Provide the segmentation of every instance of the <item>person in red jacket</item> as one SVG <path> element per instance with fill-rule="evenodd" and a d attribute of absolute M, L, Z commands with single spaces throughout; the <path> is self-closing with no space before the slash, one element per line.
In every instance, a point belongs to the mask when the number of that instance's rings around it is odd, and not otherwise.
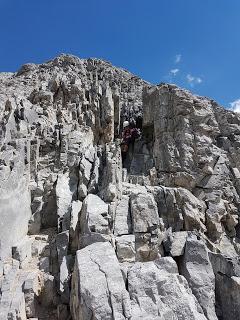
<path fill-rule="evenodd" d="M 130 126 L 128 121 L 124 121 L 123 124 L 122 138 L 121 147 L 122 161 L 124 165 L 126 158 L 129 146 L 129 145 L 131 138 L 131 131 Z"/>
<path fill-rule="evenodd" d="M 140 135 L 139 129 L 138 129 L 132 124 L 131 126 L 128 121 L 124 121 L 123 124 L 122 140 L 121 147 L 122 158 L 123 166 L 124 166 L 129 148 L 129 145 L 132 144 L 132 148 L 133 150 L 135 139 L 137 139 Z"/>

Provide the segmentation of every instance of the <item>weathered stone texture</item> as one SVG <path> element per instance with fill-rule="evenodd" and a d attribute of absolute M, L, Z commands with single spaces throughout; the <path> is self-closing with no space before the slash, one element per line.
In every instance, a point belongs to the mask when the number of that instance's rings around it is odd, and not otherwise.
<path fill-rule="evenodd" d="M 125 71 L 99 59 L 82 59 L 69 55 L 61 55 L 53 60 L 39 65 L 27 64 L 21 67 L 17 73 L 0 73 L 0 319 L 70 320 L 105 319 L 158 320 L 217 320 L 238 320 L 240 311 L 240 264 L 239 260 L 240 248 L 239 200 L 240 190 L 240 116 L 221 107 L 215 102 L 169 84 L 152 85 Z M 123 123 L 126 119 L 140 128 L 140 136 L 130 146 L 123 169 L 121 155 L 121 136 Z"/>
<path fill-rule="evenodd" d="M 107 243 L 95 243 L 77 252 L 75 268 L 72 280 L 73 291 L 72 293 L 71 306 L 74 320 L 83 319 L 119 319 L 130 319 L 131 316 L 129 295 L 125 287 L 121 271 L 114 251 L 110 244 L 106 242 Z M 94 282 L 92 277 L 94 274 Z"/>

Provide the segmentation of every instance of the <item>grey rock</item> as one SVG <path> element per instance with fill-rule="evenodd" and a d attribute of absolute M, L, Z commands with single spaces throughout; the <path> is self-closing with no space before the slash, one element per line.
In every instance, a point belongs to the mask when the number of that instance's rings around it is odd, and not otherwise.
<path fill-rule="evenodd" d="M 50 261 L 49 257 L 43 257 L 40 259 L 39 268 L 39 269 L 44 271 L 45 273 L 49 273 L 50 271 Z"/>
<path fill-rule="evenodd" d="M 154 262 L 157 267 L 161 272 L 161 273 L 166 274 L 177 274 L 179 273 L 177 264 L 176 263 L 173 259 L 172 257 L 161 257 L 161 258 L 154 261 Z"/>
<path fill-rule="evenodd" d="M 26 315 L 29 318 L 33 318 L 37 313 L 37 304 L 36 297 L 38 297 L 39 296 L 41 287 L 39 283 L 38 272 L 32 272 L 27 275 L 27 279 L 24 282 L 23 290 L 25 299 L 25 303 Z"/>
<path fill-rule="evenodd" d="M 72 205 L 70 217 L 70 225 L 69 234 L 71 250 L 74 252 L 78 247 L 78 241 L 79 233 L 78 235 L 79 223 L 79 219 L 82 206 L 82 202 L 79 200 L 72 202 Z"/>
<path fill-rule="evenodd" d="M 0 259 L 0 277 L 2 277 L 3 273 L 3 263 Z"/>
<path fill-rule="evenodd" d="M 78 200 L 73 202 L 72 203 L 71 217 L 70 222 L 70 233 L 72 233 L 72 234 L 76 231 L 77 225 L 79 219 L 79 215 L 81 211 L 82 205 L 81 201 Z"/>
<path fill-rule="evenodd" d="M 131 315 L 130 310 L 130 303 L 129 296 L 126 290 L 122 275 L 114 250 L 109 243 L 105 242 L 106 243 L 95 243 L 77 252 L 75 268 L 72 280 L 71 307 L 73 319 L 122 319 L 130 319 Z M 89 280 L 94 274 L 95 280 L 94 282 Z"/>
<path fill-rule="evenodd" d="M 55 283 L 54 278 L 52 275 L 48 275 L 44 274 L 43 281 L 43 287 L 41 291 L 41 293 L 38 300 L 39 300 L 40 304 L 45 308 L 53 307 L 55 301 L 56 291 Z"/>
<path fill-rule="evenodd" d="M 215 275 L 216 289 L 216 308 L 218 316 L 223 319 L 238 319 L 239 315 L 239 286 L 240 268 L 239 257 L 232 258 L 222 255 L 218 253 L 210 253 L 209 257 L 212 264 L 213 270 Z"/>
<path fill-rule="evenodd" d="M 11 302 L 11 303 L 10 309 L 7 316 L 7 319 L 13 319 L 11 320 L 17 319 L 26 320 L 25 305 L 25 301 L 23 292 L 19 291 L 21 292 L 16 292 Z"/>
<path fill-rule="evenodd" d="M 204 312 L 205 316 L 209 319 L 217 319 L 215 311 L 215 278 L 211 263 L 210 262 L 207 249 L 203 241 L 193 234 L 189 234 L 187 238 L 183 260 L 180 266 L 180 271 L 182 275 L 186 278 L 193 293 L 196 297 Z"/>
<path fill-rule="evenodd" d="M 129 197 L 124 195 L 123 196 L 116 208 L 115 220 L 114 229 L 114 233 L 116 236 L 130 234 L 132 230 L 132 225 L 130 213 L 129 202 Z"/>
<path fill-rule="evenodd" d="M 68 304 L 69 304 L 70 292 L 70 274 L 72 262 L 72 256 L 64 256 L 62 261 L 60 265 L 59 280 L 59 290 L 61 297 L 62 302 Z"/>
<path fill-rule="evenodd" d="M 40 211 L 38 211 L 34 213 L 31 217 L 29 221 L 28 229 L 28 233 L 33 235 L 39 233 L 42 225 L 41 216 L 41 215 Z"/>
<path fill-rule="evenodd" d="M 80 225 L 81 231 L 84 235 L 84 233 L 96 232 L 106 234 L 110 233 L 109 232 L 109 224 L 108 205 L 96 195 L 90 194 L 86 197 L 86 198 L 83 203 L 80 219 Z"/>
<path fill-rule="evenodd" d="M 132 214 L 133 224 L 133 231 L 136 233 L 143 233 L 148 232 L 159 227 L 160 224 L 159 219 L 158 213 L 157 206 L 153 197 L 151 194 L 144 193 L 141 193 L 137 194 L 132 194 L 130 198 L 131 214 Z"/>
<path fill-rule="evenodd" d="M 115 143 L 106 144 L 104 152 L 106 154 L 103 158 L 103 162 L 105 163 L 102 176 L 99 177 L 100 183 L 100 191 L 99 193 L 103 200 L 107 202 L 111 202 L 121 198 L 122 192 L 122 168 L 121 153 L 119 145 L 116 141 Z"/>
<path fill-rule="evenodd" d="M 13 258 L 19 261 L 21 266 L 25 261 L 25 263 L 29 261 L 32 256 L 32 239 L 26 236 L 25 238 L 20 241 L 17 245 L 12 247 L 12 250 Z"/>
<path fill-rule="evenodd" d="M 157 258 L 159 254 L 159 247 L 161 243 L 160 230 L 161 222 L 158 214 L 158 210 L 157 205 L 154 198 L 152 194 L 145 191 L 146 192 L 133 192 L 130 197 L 130 201 L 131 213 L 132 219 L 133 231 L 135 235 L 136 251 L 136 261 L 149 261 L 153 260 Z"/>
<path fill-rule="evenodd" d="M 229 278 L 224 275 L 218 275 L 217 274 L 216 279 L 217 300 L 221 306 L 221 311 L 219 312 L 219 316 L 221 316 L 223 320 L 228 319 L 238 319 L 239 315 L 240 308 L 239 308 L 240 286 L 240 277 L 233 276 Z"/>
<path fill-rule="evenodd" d="M 168 235 L 167 244 L 164 244 L 166 250 L 166 246 L 168 251 L 172 257 L 178 257 L 183 255 L 184 253 L 185 246 L 187 237 L 188 236 L 188 232 L 184 231 L 178 231 L 180 232 L 175 232 L 171 233 Z"/>
<path fill-rule="evenodd" d="M 214 289 L 216 297 L 216 309 L 219 319 L 239 319 L 239 278 L 240 228 L 239 224 L 240 180 L 240 115 L 219 106 L 212 100 L 194 95 L 185 90 L 169 84 L 151 85 L 128 72 L 99 59 L 82 59 L 69 55 L 61 55 L 53 60 L 39 65 L 26 64 L 16 73 L 0 73 L 0 266 L 1 318 L 30 317 L 42 319 L 70 318 L 69 307 L 69 295 L 71 299 L 72 314 L 75 319 L 129 319 L 216 319 L 214 308 Z M 126 164 L 127 169 L 122 168 L 120 143 L 123 123 L 126 119 L 141 128 L 140 137 L 130 144 Z M 78 249 L 72 284 L 68 283 L 73 273 L 70 253 L 74 255 Z M 170 256 L 174 257 L 186 279 L 179 275 L 176 263 Z M 24 242 L 28 233 L 33 242 L 31 246 Z M 196 231 L 201 240 L 189 238 Z M 19 261 L 11 259 L 13 246 L 14 255 Z"/>
<path fill-rule="evenodd" d="M 134 262 L 135 260 L 135 236 L 133 235 L 123 235 L 121 236 L 116 238 L 116 249 L 118 260 L 121 262 Z"/>
<path fill-rule="evenodd" d="M 1 164 L 0 177 L 1 184 L 0 185 L 0 207 L 1 212 L 0 233 L 1 251 L 2 259 L 11 256 L 11 247 L 14 245 L 26 235 L 28 230 L 28 221 L 31 215 L 31 203 L 30 194 L 28 189 L 29 169 L 25 164 L 26 157 L 25 148 L 28 148 L 28 145 L 21 141 L 16 141 L 16 149 L 9 146 L 8 150 L 1 152 L 0 156 L 5 165 Z"/>
<path fill-rule="evenodd" d="M 201 308 L 189 288 L 186 279 L 176 273 L 177 267 L 171 258 L 166 262 L 165 258 L 162 266 L 162 258 L 155 262 L 135 263 L 128 273 L 129 292 L 132 303 L 132 309 L 133 319 L 207 319 L 202 312 Z"/>
<path fill-rule="evenodd" d="M 58 227 L 60 232 L 63 231 L 69 230 L 70 226 L 71 203 L 77 191 L 77 185 L 78 181 L 76 175 L 75 177 L 74 172 L 69 172 L 71 173 L 66 172 L 66 173 L 60 175 L 59 173 L 56 188 L 57 213 L 58 217 Z"/>
<path fill-rule="evenodd" d="M 69 307 L 65 304 L 60 304 L 59 306 L 58 304 L 57 313 L 58 320 L 68 320 L 70 316 L 68 308 Z"/>

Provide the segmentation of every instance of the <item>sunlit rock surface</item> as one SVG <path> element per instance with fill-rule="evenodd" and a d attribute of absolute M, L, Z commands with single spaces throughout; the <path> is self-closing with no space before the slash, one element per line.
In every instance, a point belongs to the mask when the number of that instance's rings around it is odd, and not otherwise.
<path fill-rule="evenodd" d="M 63 55 L 41 65 L 29 64 L 22 66 L 17 73 L 0 73 L 0 303 L 0 319 L 120 320 L 124 319 L 141 320 L 194 320 L 238 320 L 240 309 L 240 250 L 239 205 L 240 183 L 240 116 L 219 106 L 215 101 L 194 95 L 174 85 L 162 84 L 154 86 L 124 70 L 98 59 L 82 59 L 69 55 Z M 129 121 L 140 129 L 142 135 L 130 146 L 124 169 L 122 164 L 120 144 L 123 121 Z"/>

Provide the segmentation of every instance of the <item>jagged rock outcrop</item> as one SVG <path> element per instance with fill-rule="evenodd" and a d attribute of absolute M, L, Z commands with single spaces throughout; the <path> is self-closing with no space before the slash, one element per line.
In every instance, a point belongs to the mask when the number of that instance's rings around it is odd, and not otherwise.
<path fill-rule="evenodd" d="M 183 276 L 188 280 L 189 285 L 202 308 L 205 314 L 208 319 L 217 319 L 215 311 L 215 279 L 213 271 L 212 266 L 209 259 L 207 249 L 204 243 L 201 239 L 197 239 L 197 235 L 189 235 L 186 240 L 184 255 L 181 263 L 180 264 L 180 271 Z"/>
<path fill-rule="evenodd" d="M 132 311 L 132 319 L 160 319 L 164 320 L 171 319 L 206 319 L 200 307 L 188 286 L 186 279 L 178 274 L 178 270 L 176 265 L 172 259 L 167 257 L 158 259 L 153 262 L 137 263 L 130 269 L 128 276 L 130 296 L 133 302 Z"/>
<path fill-rule="evenodd" d="M 115 252 L 109 242 L 100 242 L 98 243 L 94 243 L 77 252 L 75 268 L 72 279 L 72 288 L 73 288 L 71 305 L 72 309 L 73 319 L 113 319 L 131 319 L 130 302 L 129 295 L 125 287 L 125 285 Z M 90 281 L 93 274 L 94 276 L 94 281 Z"/>
<path fill-rule="evenodd" d="M 240 189 L 240 116 L 219 106 L 214 101 L 194 95 L 174 85 L 162 84 L 155 86 L 142 80 L 123 69 L 113 67 L 110 63 L 96 59 L 81 59 L 68 55 L 63 55 L 41 65 L 29 64 L 22 66 L 17 73 L 0 73 L 0 319 L 78 320 L 97 319 L 167 320 L 171 319 L 198 320 L 238 320 L 240 309 L 240 263 L 239 259 L 240 247 L 239 201 Z M 127 120 L 140 129 L 141 135 L 130 146 L 123 169 L 120 145 L 123 120 Z"/>

